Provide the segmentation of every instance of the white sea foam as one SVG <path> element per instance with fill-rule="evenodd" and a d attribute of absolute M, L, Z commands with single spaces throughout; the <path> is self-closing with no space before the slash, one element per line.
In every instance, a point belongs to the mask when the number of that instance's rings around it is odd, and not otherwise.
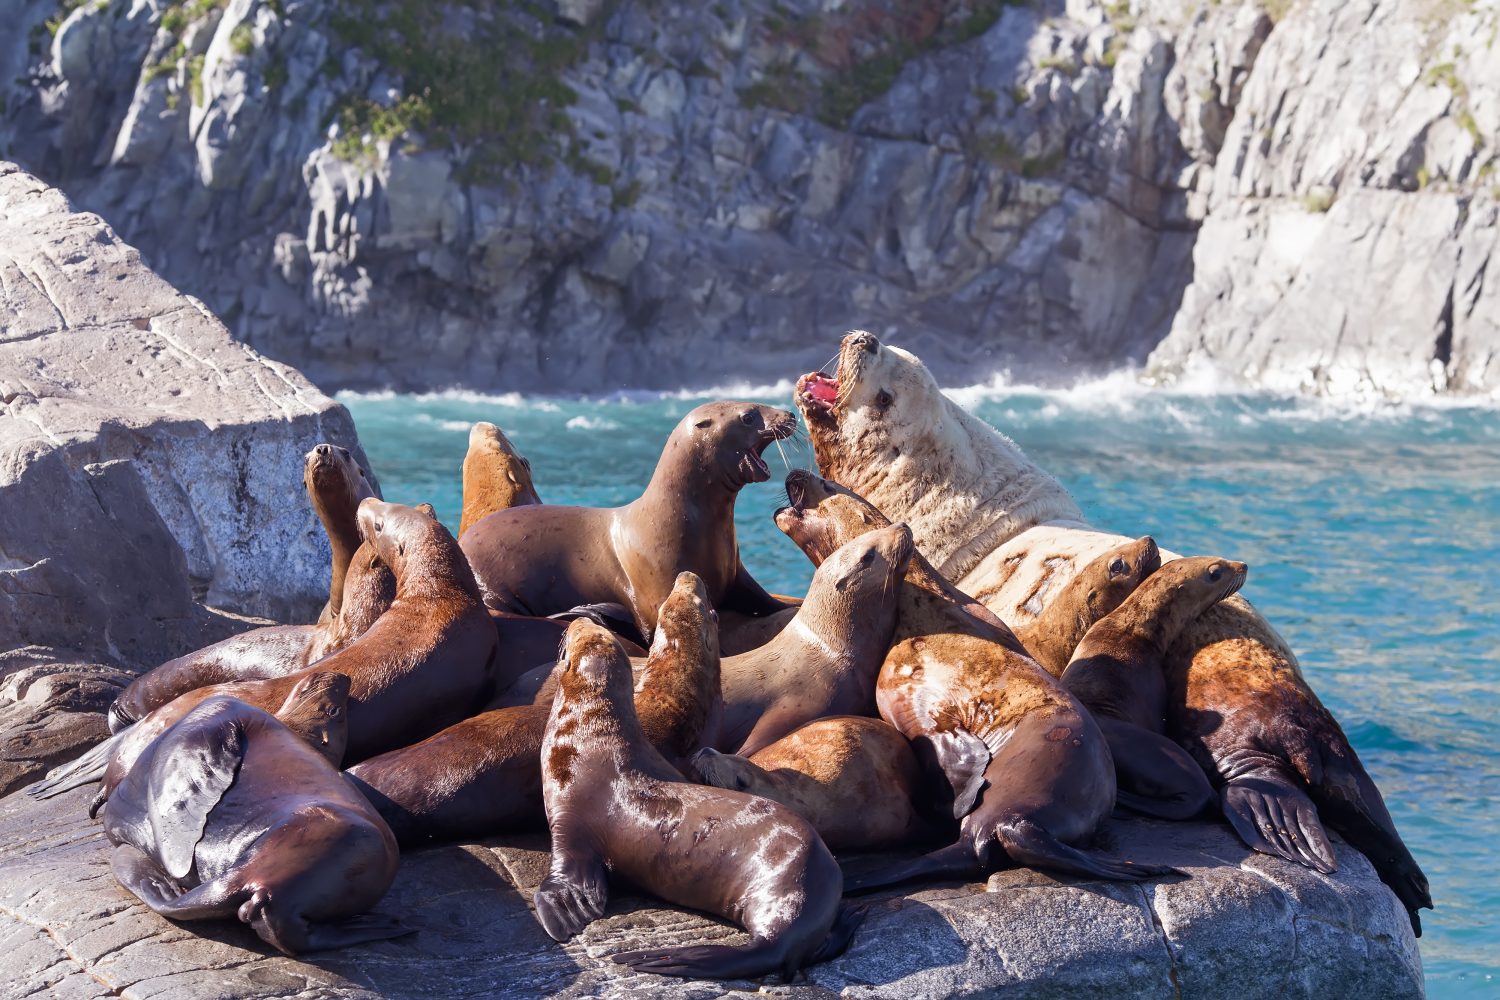
<path fill-rule="evenodd" d="M 567 420 L 564 426 L 568 429 L 587 430 L 612 430 L 619 429 L 621 425 L 613 420 L 582 415 L 578 415 Z"/>

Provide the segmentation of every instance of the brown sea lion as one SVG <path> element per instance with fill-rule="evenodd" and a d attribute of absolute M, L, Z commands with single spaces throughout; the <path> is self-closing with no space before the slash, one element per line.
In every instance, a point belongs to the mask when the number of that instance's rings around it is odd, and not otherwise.
<path fill-rule="evenodd" d="M 881 716 L 933 759 L 953 790 L 952 815 L 962 821 L 957 844 L 865 878 L 850 888 L 869 889 L 917 877 L 992 871 L 1008 862 L 1110 879 L 1136 880 L 1177 871 L 1105 857 L 1072 845 L 1092 839 L 1115 805 L 1114 765 L 1102 734 L 1084 707 L 1025 653 L 1009 632 L 996 640 L 994 624 L 968 611 L 966 598 L 955 602 L 948 585 L 918 553 L 897 589 L 899 611 L 890 649 L 880 670 L 876 696 Z M 816 562 L 829 548 L 881 530 L 886 518 L 871 504 L 847 490 L 805 472 L 793 472 L 787 482 L 790 505 L 776 513 L 777 524 Z"/>
<path fill-rule="evenodd" d="M 1053 677 L 1061 677 L 1079 643 L 1093 624 L 1117 608 L 1140 584 L 1161 566 L 1160 552 L 1153 538 L 1145 536 L 1105 552 L 1087 565 L 1048 603 L 1042 613 L 1033 618 L 1022 621 L 1012 630 L 1027 650 Z M 981 592 L 974 597 L 982 603 L 985 595 Z"/>
<path fill-rule="evenodd" d="M 670 591 L 678 573 L 691 570 L 704 580 L 713 607 L 761 615 L 784 608 L 752 579 L 740 561 L 733 523 L 734 503 L 742 486 L 770 477 L 761 453 L 772 441 L 792 434 L 797 423 L 790 412 L 750 403 L 720 402 L 696 407 L 673 429 L 643 496 L 620 508 L 606 509 L 534 504 L 491 513 L 464 535 L 461 542 L 492 609 L 543 617 L 584 605 L 619 605 L 648 641 L 655 626 L 655 612 Z"/>
<path fill-rule="evenodd" d="M 358 761 L 393 748 L 410 745 L 476 710 L 489 692 L 494 676 L 495 631 L 455 539 L 429 512 L 368 498 L 360 505 L 360 533 L 397 577 L 397 594 L 390 608 L 360 639 L 308 669 L 341 673 L 351 678 L 348 759 Z M 157 709 L 136 724 L 53 773 L 30 792 L 43 798 L 102 777 L 101 788 L 91 807 L 91 814 L 103 804 L 152 740 L 198 704 L 215 695 L 229 695 L 268 711 L 281 704 L 305 672 L 275 678 L 218 685 L 193 690 Z"/>
<path fill-rule="evenodd" d="M 480 421 L 472 426 L 462 472 L 462 507 L 458 535 L 460 539 L 472 525 L 490 513 L 512 507 L 541 504 L 541 500 L 534 487 L 529 461 L 518 452 L 500 428 L 492 423 Z"/>
<path fill-rule="evenodd" d="M 812 721 L 747 758 L 705 749 L 692 759 L 692 770 L 702 783 L 776 800 L 812 824 L 828 847 L 834 850 L 866 850 L 906 845 L 932 832 L 930 825 L 918 814 L 913 803 L 919 787 L 920 766 L 907 739 L 882 719 L 852 716 L 836 716 Z"/>
<path fill-rule="evenodd" d="M 1214 792 L 1202 769 L 1187 753 L 1163 735 L 1167 705 L 1162 659 L 1183 628 L 1214 604 L 1239 590 L 1247 574 L 1246 564 L 1210 558 L 1174 559 L 1153 574 L 1115 610 L 1090 627 L 1060 680 L 1089 710 L 1108 741 L 1117 764 L 1118 802 L 1140 812 L 1170 819 L 1185 819 L 1199 814 L 1215 800 Z"/>
<path fill-rule="evenodd" d="M 316 625 L 268 626 L 247 631 L 162 664 L 135 679 L 110 706 L 107 723 L 115 734 L 187 691 L 214 684 L 279 676 L 300 670 L 363 634 L 394 598 L 394 579 L 384 565 L 371 566 L 372 550 L 360 543 L 356 512 L 359 501 L 378 492 L 347 449 L 324 443 L 305 454 L 304 483 L 310 500 L 329 537 L 332 553 L 330 596 Z"/>
<path fill-rule="evenodd" d="M 707 911 L 743 926 L 753 937 L 746 947 L 705 946 L 620 953 L 612 959 L 640 971 L 689 977 L 738 978 L 779 972 L 789 976 L 802 966 L 834 956 L 844 949 L 858 922 L 841 904 L 842 878 L 838 866 L 811 826 L 786 808 L 763 798 L 689 783 L 647 742 L 632 702 L 630 662 L 611 633 L 589 621 L 576 621 L 568 628 L 563 669 L 542 748 L 544 795 L 552 843 L 552 868 L 533 898 L 539 921 L 554 940 L 567 940 L 605 912 L 609 873 L 677 905 Z"/>
<path fill-rule="evenodd" d="M 239 917 L 265 941 L 288 955 L 404 935 L 412 929 L 391 918 L 365 914 L 384 894 L 395 875 L 398 857 L 394 836 L 371 807 L 340 775 L 335 760 L 349 679 L 334 673 L 304 675 L 277 716 L 227 697 L 212 697 L 194 708 L 150 745 L 110 800 L 103 817 L 105 834 L 115 846 L 110 866 L 118 881 L 155 911 L 176 921 Z M 320 731 L 327 740 L 314 747 L 304 740 Z"/>
<path fill-rule="evenodd" d="M 892 517 L 910 523 L 921 551 L 965 592 L 987 594 L 986 603 L 1002 617 L 1017 622 L 1041 612 L 1078 569 L 1127 539 L 1091 528 L 1061 484 L 1030 461 L 1012 441 L 944 396 L 930 373 L 915 356 L 858 330 L 844 338 L 835 374 L 813 373 L 799 379 L 796 394 L 821 471 L 865 496 Z M 1401 841 L 1380 795 L 1343 732 L 1306 683 L 1287 644 L 1242 596 L 1217 603 L 1187 627 L 1167 655 L 1168 736 L 1189 750 L 1219 785 L 1223 813 L 1250 847 L 1326 871 L 1336 860 L 1321 826 L 1325 820 L 1362 851 L 1405 905 L 1417 930 L 1416 910 L 1432 905 L 1425 876 Z"/>
<path fill-rule="evenodd" d="M 350 768 L 347 773 L 387 821 L 403 845 L 541 828 L 545 822 L 539 754 L 550 705 L 525 705 L 491 710 L 456 724 L 415 745 L 381 754 Z M 648 741 L 674 764 L 687 758 L 712 739 L 721 709 L 715 616 L 700 580 L 692 573 L 682 573 L 658 614 L 658 630 L 634 699 L 638 716 Z"/>

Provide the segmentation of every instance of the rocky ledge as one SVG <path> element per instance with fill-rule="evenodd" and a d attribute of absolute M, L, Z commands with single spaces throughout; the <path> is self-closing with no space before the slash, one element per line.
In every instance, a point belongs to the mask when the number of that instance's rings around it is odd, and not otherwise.
<path fill-rule="evenodd" d="M 246 615 L 311 620 L 327 593 L 328 543 L 300 488 L 302 455 L 321 439 L 357 446 L 351 419 L 297 372 L 240 345 L 207 309 L 160 278 L 96 215 L 74 213 L 64 196 L 11 164 L 0 162 L 0 748 L 0 795 L 104 732 L 98 715 L 129 675 L 248 626 Z"/>
<path fill-rule="evenodd" d="M 1138 886 L 1058 879 L 1030 870 L 1005 871 L 982 884 L 944 884 L 870 897 L 865 921 L 847 953 L 783 989 L 748 983 L 673 983 L 629 972 L 607 958 L 621 949 L 740 939 L 740 931 L 706 918 L 625 896 L 567 947 L 545 937 L 528 904 L 548 865 L 544 835 L 409 852 L 381 910 L 417 920 L 423 928 L 410 938 L 294 960 L 270 953 L 245 927 L 232 923 L 173 924 L 151 912 L 113 880 L 100 827 L 85 817 L 89 788 L 41 803 L 13 789 L 105 733 L 102 711 L 129 673 L 246 624 L 213 604 L 260 614 L 309 615 L 320 599 L 325 561 L 320 532 L 298 489 L 301 456 L 317 439 L 356 443 L 348 416 L 294 372 L 239 346 L 202 306 L 161 281 L 96 216 L 73 214 L 61 196 L 10 165 L 0 164 L 0 385 L 5 407 L 0 429 L 0 796 L 0 870 L 0 997 L 236 997 L 623 996 L 662 992 L 699 998 L 771 990 L 790 996 L 1016 996 L 1421 996 L 1421 961 L 1402 909 L 1359 852 L 1339 844 L 1340 872 L 1328 877 L 1249 852 L 1220 825 L 1119 821 L 1106 832 L 1113 849 L 1144 861 L 1176 865 L 1191 877 Z"/>

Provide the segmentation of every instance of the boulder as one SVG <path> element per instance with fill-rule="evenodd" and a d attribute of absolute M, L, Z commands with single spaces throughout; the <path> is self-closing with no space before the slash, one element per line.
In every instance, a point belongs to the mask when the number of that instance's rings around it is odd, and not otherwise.
<path fill-rule="evenodd" d="M 321 440 L 359 448 L 349 416 L 298 373 L 239 344 L 203 305 L 164 282 L 97 216 L 73 211 L 64 196 L 11 164 L 0 162 L 0 745 L 0 795 L 103 731 L 74 715 L 107 707 L 109 691 L 134 673 L 265 620 L 312 621 L 326 597 L 329 546 L 302 487 L 302 455 Z"/>
<path fill-rule="evenodd" d="M 1146 861 L 1176 865 L 1191 877 L 1134 885 L 1063 878 L 1025 869 L 1000 872 L 985 882 L 926 885 L 867 897 L 865 919 L 844 956 L 808 969 L 791 986 L 768 989 L 753 982 L 684 982 L 635 973 L 608 960 L 615 951 L 705 943 L 743 943 L 747 935 L 732 926 L 637 896 L 616 895 L 603 918 L 563 946 L 546 937 L 529 904 L 549 865 L 544 833 L 407 852 L 379 912 L 418 922 L 422 929 L 407 938 L 291 959 L 269 950 L 246 926 L 231 921 L 173 924 L 153 913 L 116 883 L 108 869 L 109 844 L 85 812 L 91 790 L 81 789 L 44 803 L 18 793 L 0 801 L 0 944 L 11 957 L 0 972 L 0 996 L 147 997 L 153 996 L 346 998 L 468 996 L 625 998 L 652 994 L 704 998 L 772 992 L 790 998 L 995 996 L 1018 998 L 1131 997 L 1422 997 L 1422 967 L 1405 913 L 1362 855 L 1338 841 L 1339 871 L 1329 877 L 1247 850 L 1224 825 L 1113 821 L 1106 832 L 1115 850 Z M 850 867 L 870 865 L 874 859 L 851 858 Z"/>

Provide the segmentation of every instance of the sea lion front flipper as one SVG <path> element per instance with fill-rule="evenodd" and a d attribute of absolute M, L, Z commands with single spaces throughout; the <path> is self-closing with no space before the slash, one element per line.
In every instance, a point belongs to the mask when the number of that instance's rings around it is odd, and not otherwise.
<path fill-rule="evenodd" d="M 1246 845 L 1256 850 L 1329 874 L 1337 870 L 1337 861 L 1314 804 L 1304 791 L 1287 779 L 1273 772 L 1261 771 L 1232 778 L 1221 790 L 1221 805 L 1224 814 Z"/>
<path fill-rule="evenodd" d="M 720 610 L 729 610 L 755 617 L 764 617 L 795 606 L 784 603 L 768 592 L 753 578 L 741 561 L 737 571 L 736 578 L 729 586 L 716 606 Z"/>
<path fill-rule="evenodd" d="M 577 934 L 589 924 L 603 915 L 608 899 L 607 876 L 601 859 L 596 853 L 585 857 L 581 851 L 566 852 L 566 848 L 554 843 L 552 870 L 537 889 L 533 901 L 538 918 L 550 937 L 562 943 Z M 566 854 L 562 864 L 558 860 L 560 854 Z"/>
<path fill-rule="evenodd" d="M 952 876 L 966 876 L 979 874 L 983 869 L 966 839 L 903 863 L 856 878 L 844 877 L 844 891 L 846 895 L 871 891 L 918 878 L 937 879 Z"/>
<path fill-rule="evenodd" d="M 157 913 L 174 920 L 208 919 L 231 916 L 235 911 L 240 893 L 237 886 L 226 880 L 213 881 L 186 891 L 154 860 L 130 844 L 119 844 L 110 856 L 110 870 L 118 882 Z"/>
<path fill-rule="evenodd" d="M 202 837 L 209 816 L 236 779 L 243 758 L 246 740 L 240 720 L 214 711 L 175 726 L 173 753 L 153 756 L 148 780 L 149 800 L 157 806 L 149 813 L 161 863 L 169 875 L 180 880 L 193 868 L 195 849 Z"/>
<path fill-rule="evenodd" d="M 1095 718 L 1109 748 L 1115 765 L 1118 787 L 1117 802 L 1137 812 L 1169 820 L 1187 820 L 1203 812 L 1215 799 L 1214 791 L 1202 769 L 1181 747 L 1161 735 L 1123 721 L 1100 715 Z"/>
<path fill-rule="evenodd" d="M 644 648 L 649 646 L 649 642 L 643 634 L 631 610 L 623 604 L 611 602 L 597 602 L 581 605 L 547 616 L 551 620 L 570 622 L 580 618 L 584 618 Z"/>
<path fill-rule="evenodd" d="M 954 819 L 961 819 L 973 810 L 980 794 L 986 786 L 985 772 L 991 761 L 991 751 L 983 740 L 963 728 L 955 728 L 944 731 L 923 733 L 910 742 L 920 764 L 929 771 L 933 765 L 943 774 L 953 791 L 952 814 Z"/>
<path fill-rule="evenodd" d="M 1036 822 L 1023 816 L 1011 816 L 1001 821 L 994 831 L 994 837 L 1011 861 L 1020 865 L 1118 881 L 1143 881 L 1149 878 L 1172 875 L 1187 877 L 1187 873 L 1170 866 L 1139 864 L 1125 859 L 1113 858 L 1080 850 L 1063 843 Z"/>

